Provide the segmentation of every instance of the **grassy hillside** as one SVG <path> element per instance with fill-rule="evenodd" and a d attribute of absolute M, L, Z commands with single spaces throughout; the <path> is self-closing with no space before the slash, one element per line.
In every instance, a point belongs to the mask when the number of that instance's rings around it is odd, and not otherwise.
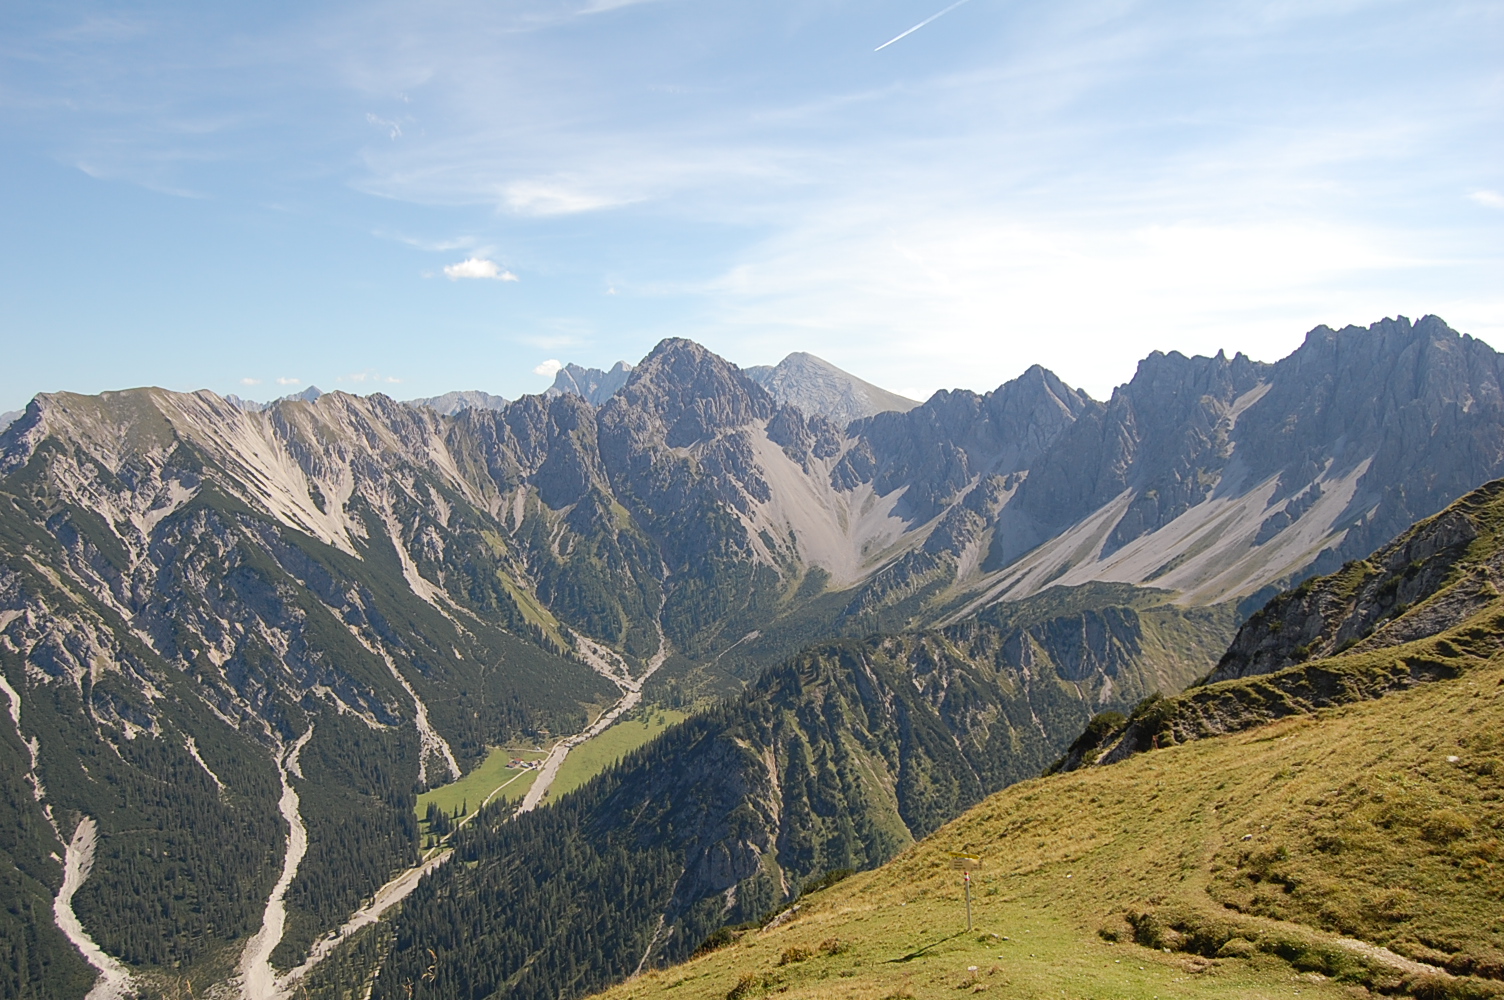
<path fill-rule="evenodd" d="M 750 999 L 782 993 L 803 998 L 924 998 L 995 989 L 1010 997 L 1361 997 L 1377 992 L 1443 997 L 1504 996 L 1504 880 L 1499 869 L 1504 787 L 1504 662 L 1457 653 L 1457 677 L 1235 734 L 1147 752 L 1124 762 L 1021 783 L 998 793 L 880 868 L 806 897 L 792 918 L 676 967 L 643 975 L 604 994 L 614 1000 Z M 974 931 L 966 934 L 959 873 L 950 868 L 948 851 L 983 854 L 985 866 L 974 875 Z"/>

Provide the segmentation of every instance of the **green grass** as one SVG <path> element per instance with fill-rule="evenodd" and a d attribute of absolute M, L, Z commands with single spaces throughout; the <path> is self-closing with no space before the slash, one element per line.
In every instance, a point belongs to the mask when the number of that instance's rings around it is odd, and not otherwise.
<path fill-rule="evenodd" d="M 630 717 L 616 723 L 593 739 L 571 750 L 562 765 L 547 795 L 547 799 L 556 799 L 579 787 L 633 750 L 644 745 L 666 729 L 687 717 L 685 712 L 651 706 L 645 713 L 635 713 Z"/>
<path fill-rule="evenodd" d="M 1381 992 L 1445 998 L 1504 995 L 1498 980 L 1449 977 L 1376 958 L 1342 939 L 1355 938 L 1431 964 L 1495 975 L 1504 946 L 1500 841 L 1504 818 L 1504 658 L 1496 658 L 1455 678 L 1229 736 L 1144 753 L 1121 763 L 1025 782 L 999 793 L 878 870 L 857 875 L 805 899 L 795 918 L 674 968 L 643 975 L 608 992 L 612 1000 L 754 1000 L 783 993 L 802 999 L 917 1000 L 988 990 L 1009 998 L 1038 998 L 1365 997 Z M 960 876 L 948 863 L 953 849 L 981 853 L 985 866 L 973 875 L 975 931 L 965 934 Z"/>
<path fill-rule="evenodd" d="M 541 751 L 516 747 L 511 748 L 491 747 L 483 761 L 470 772 L 452 783 L 429 790 L 418 796 L 416 810 L 420 820 L 424 817 L 430 803 L 436 804 L 448 815 L 459 809 L 468 808 L 469 813 L 474 813 L 494 794 L 494 800 L 520 800 L 531 786 L 538 772 L 534 770 L 509 769 L 506 765 L 514 758 L 529 760 L 542 760 L 546 755 L 546 747 Z"/>

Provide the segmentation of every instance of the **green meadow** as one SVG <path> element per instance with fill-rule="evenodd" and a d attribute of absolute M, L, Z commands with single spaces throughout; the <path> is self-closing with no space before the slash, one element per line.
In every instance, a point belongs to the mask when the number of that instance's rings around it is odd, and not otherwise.
<path fill-rule="evenodd" d="M 531 769 L 514 769 L 507 766 L 512 759 L 541 761 L 547 754 L 547 746 L 540 751 L 527 747 L 491 747 L 483 761 L 469 773 L 449 784 L 423 792 L 417 798 L 417 813 L 421 820 L 426 814 L 430 803 L 436 804 L 444 813 L 452 815 L 459 809 L 462 815 L 474 814 L 486 801 L 519 801 L 531 786 L 538 772 Z"/>
<path fill-rule="evenodd" d="M 650 706 L 645 712 L 640 712 L 616 723 L 593 739 L 571 750 L 561 767 L 546 798 L 555 799 L 577 788 L 621 759 L 627 754 L 650 741 L 666 729 L 687 717 L 686 712 Z"/>

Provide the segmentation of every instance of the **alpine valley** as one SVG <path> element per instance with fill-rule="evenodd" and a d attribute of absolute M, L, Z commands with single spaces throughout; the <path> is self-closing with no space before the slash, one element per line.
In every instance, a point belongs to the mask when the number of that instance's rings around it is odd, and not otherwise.
<path fill-rule="evenodd" d="M 0 692 L 0 995 L 19 997 L 576 998 L 667 967 L 719 942 L 736 946 L 703 958 L 713 996 L 742 1000 L 796 981 L 792 972 L 747 979 L 714 965 L 754 945 L 727 928 L 759 926 L 843 873 L 900 862 L 854 884 L 883 888 L 935 852 L 925 836 L 1043 810 L 1014 787 L 1063 789 L 1061 803 L 1144 782 L 1146 750 L 1231 739 L 1253 726 L 1463 674 L 1494 655 L 1496 492 L 1469 493 L 1504 474 L 1504 358 L 1432 317 L 1313 332 L 1281 362 L 1154 353 L 1103 403 L 1037 367 L 987 393 L 943 391 L 916 405 L 806 354 L 745 372 L 689 340 L 667 339 L 634 367 L 563 369 L 550 392 L 509 402 L 477 391 L 413 401 L 314 392 L 265 404 L 153 389 L 38 396 L 0 435 Z M 1211 923 L 1174 891 L 1139 900 L 1122 936 L 1177 949 Z M 1270 904 L 1244 864 L 1208 873 L 1223 903 L 1254 921 L 1321 911 L 1319 898 Z M 598 749 L 668 713 L 689 717 L 630 754 Z M 516 766 L 446 812 L 433 796 L 480 781 L 510 757 Z M 1428 962 L 1446 950 L 1412 935 L 1393 944 Z M 585 767 L 571 794 L 548 794 L 570 766 Z M 1288 855 L 1259 861 L 1266 877 L 1297 866 Z M 884 979 L 861 996 L 914 996 Z M 1365 904 L 1354 895 L 1347 925 L 1360 934 Z"/>

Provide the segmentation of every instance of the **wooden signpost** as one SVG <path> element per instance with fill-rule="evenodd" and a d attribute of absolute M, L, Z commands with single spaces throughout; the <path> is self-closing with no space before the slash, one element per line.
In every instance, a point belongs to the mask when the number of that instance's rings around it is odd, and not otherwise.
<path fill-rule="evenodd" d="M 972 869 L 980 867 L 982 859 L 978 855 L 962 852 L 950 852 L 952 868 L 962 870 L 965 893 L 967 928 L 968 933 L 973 929 L 971 907 L 971 883 L 970 874 Z"/>

